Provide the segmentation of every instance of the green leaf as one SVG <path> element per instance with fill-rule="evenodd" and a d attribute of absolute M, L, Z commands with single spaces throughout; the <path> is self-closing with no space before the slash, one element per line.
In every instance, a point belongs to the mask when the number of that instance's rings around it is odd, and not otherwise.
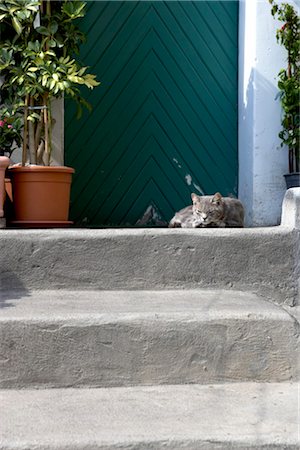
<path fill-rule="evenodd" d="M 43 75 L 42 80 L 42 85 L 45 87 L 47 85 L 48 77 L 47 75 Z"/>
<path fill-rule="evenodd" d="M 72 1 L 70 2 L 64 2 L 62 9 L 65 14 L 72 19 L 74 19 L 82 17 L 85 15 L 84 9 L 86 5 L 86 3 L 85 2 L 77 1 Z"/>
<path fill-rule="evenodd" d="M 97 86 L 100 85 L 100 81 L 99 83 L 96 79 L 95 80 L 96 76 L 91 74 L 87 74 L 86 76 L 85 74 L 84 81 L 85 85 L 89 88 L 92 89 Z"/>
<path fill-rule="evenodd" d="M 30 117 L 30 120 L 40 120 L 40 116 L 37 112 L 33 112 L 29 114 L 28 117 Z"/>
<path fill-rule="evenodd" d="M 13 15 L 13 13 L 15 13 L 19 8 L 19 6 L 13 6 L 9 8 L 8 9 L 9 14 Z"/>
<path fill-rule="evenodd" d="M 21 35 L 23 28 L 19 21 L 16 17 L 13 17 L 12 22 L 12 24 L 14 28 L 18 35 Z"/>
<path fill-rule="evenodd" d="M 83 84 L 84 82 L 82 78 L 75 75 L 68 75 L 68 79 L 72 82 L 74 83 Z"/>
<path fill-rule="evenodd" d="M 25 11 L 18 11 L 16 14 L 17 18 L 21 20 L 22 21 L 23 21 L 29 17 L 30 15 L 30 13 Z"/>
<path fill-rule="evenodd" d="M 38 12 L 39 8 L 39 3 L 40 3 L 39 1 L 34 3 L 37 3 L 34 5 L 27 5 L 27 9 L 32 11 L 33 12 Z"/>
<path fill-rule="evenodd" d="M 57 42 L 53 39 L 50 39 L 48 42 L 49 47 L 54 48 L 57 46 Z M 48 54 L 50 53 L 48 52 L 47 52 Z"/>
<path fill-rule="evenodd" d="M 274 16 L 277 12 L 278 10 L 278 6 L 276 5 L 274 5 L 271 10 L 271 14 Z"/>
<path fill-rule="evenodd" d="M 45 53 L 50 56 L 54 56 L 55 58 L 56 54 L 55 51 L 51 50 L 49 50 Z"/>
<path fill-rule="evenodd" d="M 49 89 L 52 90 L 53 90 L 53 89 L 56 84 L 55 80 L 52 79 L 49 84 Z"/>
<path fill-rule="evenodd" d="M 87 69 L 87 67 L 83 67 L 79 70 L 78 75 L 81 76 L 85 73 L 85 72 Z"/>
<path fill-rule="evenodd" d="M 45 26 L 39 26 L 41 27 L 37 27 L 36 30 L 38 33 L 43 35 L 50 36 L 51 33 L 50 32 Z"/>
<path fill-rule="evenodd" d="M 56 33 L 58 29 L 58 23 L 54 21 L 54 23 L 53 21 L 50 25 L 50 31 L 52 35 Z"/>

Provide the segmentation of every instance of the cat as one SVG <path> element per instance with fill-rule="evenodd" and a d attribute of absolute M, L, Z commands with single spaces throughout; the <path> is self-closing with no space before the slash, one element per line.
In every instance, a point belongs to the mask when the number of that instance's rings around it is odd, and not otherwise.
<path fill-rule="evenodd" d="M 193 193 L 191 195 L 193 205 L 188 206 L 176 213 L 169 223 L 170 228 L 180 227 L 185 228 L 218 227 L 222 228 L 227 227 L 244 227 L 244 209 L 242 204 L 238 199 L 227 197 L 222 197 L 220 193 L 217 193 L 211 196 L 199 196 Z"/>

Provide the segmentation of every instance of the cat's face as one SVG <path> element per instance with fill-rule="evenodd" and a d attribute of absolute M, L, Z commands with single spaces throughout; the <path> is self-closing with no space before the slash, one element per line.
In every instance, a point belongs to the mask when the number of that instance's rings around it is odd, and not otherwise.
<path fill-rule="evenodd" d="M 221 194 L 217 193 L 213 196 L 204 196 L 202 197 L 195 194 L 190 194 L 193 202 L 193 208 L 194 226 L 208 226 L 213 223 L 217 223 L 223 220 L 224 214 L 224 203 Z"/>

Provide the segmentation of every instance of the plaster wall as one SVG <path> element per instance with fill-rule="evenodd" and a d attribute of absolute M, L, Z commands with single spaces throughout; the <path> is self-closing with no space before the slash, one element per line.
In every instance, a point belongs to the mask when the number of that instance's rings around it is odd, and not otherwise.
<path fill-rule="evenodd" d="M 52 160 L 51 165 L 64 165 L 64 99 L 54 99 L 52 106 L 52 112 L 55 122 L 53 128 L 52 137 L 53 141 L 52 146 L 53 144 L 52 153 Z"/>
<path fill-rule="evenodd" d="M 281 108 L 278 96 L 277 75 L 280 69 L 286 66 L 286 51 L 276 42 L 276 29 L 283 25 L 272 17 L 270 3 L 266 0 L 244 0 L 240 2 L 239 33 L 239 196 L 246 208 L 246 226 L 267 226 L 276 225 L 280 223 L 282 201 L 286 190 L 283 174 L 287 173 L 288 169 L 287 149 L 281 147 L 278 136 L 281 126 Z M 299 1 L 288 0 L 299 10 Z"/>

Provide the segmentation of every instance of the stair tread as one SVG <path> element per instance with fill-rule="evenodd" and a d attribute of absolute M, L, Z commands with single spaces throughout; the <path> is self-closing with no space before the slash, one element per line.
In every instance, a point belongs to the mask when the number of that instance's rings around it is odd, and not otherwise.
<path fill-rule="evenodd" d="M 208 321 L 218 319 L 230 319 L 234 318 L 256 320 L 268 318 L 270 320 L 293 320 L 288 312 L 280 307 L 266 300 L 255 293 L 220 289 L 194 289 L 192 290 L 121 290 L 111 291 L 101 290 L 95 291 L 87 290 L 83 291 L 73 290 L 8 291 L 0 293 L 0 321 L 17 320 L 42 320 L 46 321 L 75 319 L 99 321 L 141 318 L 164 318 Z"/>
<path fill-rule="evenodd" d="M 269 448 L 298 448 L 299 438 L 297 431 L 298 418 L 297 407 L 298 385 L 290 383 L 231 383 L 215 385 L 183 385 L 90 389 L 0 390 L 0 450 L 28 449 L 90 449 L 103 449 L 128 448 L 133 449 L 184 448 L 195 449 L 259 448 L 264 445 L 273 445 Z"/>
<path fill-rule="evenodd" d="M 298 231 L 283 227 L 240 229 L 231 228 L 197 229 L 106 229 L 90 230 L 86 229 L 46 230 L 6 230 L 0 237 L 0 259 L 1 263 L 0 282 L 1 289 L 101 289 L 157 289 L 228 288 L 252 290 L 259 292 L 273 302 L 291 306 L 299 302 L 297 263 L 299 258 L 297 251 L 299 236 Z"/>

